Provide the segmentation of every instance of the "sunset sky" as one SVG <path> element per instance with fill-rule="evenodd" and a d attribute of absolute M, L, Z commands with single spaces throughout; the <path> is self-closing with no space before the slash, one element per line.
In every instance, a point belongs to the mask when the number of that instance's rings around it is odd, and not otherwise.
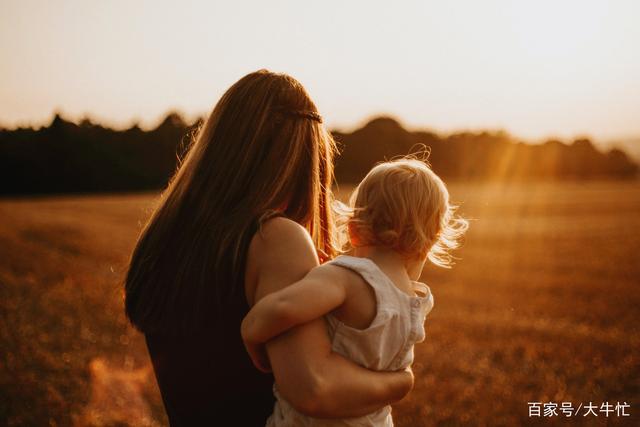
<path fill-rule="evenodd" d="M 150 1 L 58 1 L 2 0 L 0 7 L 0 126 L 48 123 L 55 110 L 75 120 L 85 115 L 120 128 L 139 120 L 143 126 L 154 126 L 168 109 L 178 109 L 190 118 L 208 112 L 229 85 L 246 73 L 261 68 L 290 73 L 307 87 L 330 128 L 353 129 L 375 114 L 393 114 L 410 128 L 429 128 L 442 132 L 466 129 L 502 129 L 531 141 L 551 136 L 566 138 L 584 134 L 602 140 L 640 136 L 640 2 L 632 0 L 436 1 L 234 1 L 172 2 Z"/>

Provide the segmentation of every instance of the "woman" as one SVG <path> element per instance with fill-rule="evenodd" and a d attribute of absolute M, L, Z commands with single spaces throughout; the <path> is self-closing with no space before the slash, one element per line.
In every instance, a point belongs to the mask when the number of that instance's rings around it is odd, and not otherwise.
<path fill-rule="evenodd" d="M 383 373 L 368 371 L 332 352 L 323 319 L 307 323 L 272 341 L 266 348 L 274 376 L 264 374 L 255 369 L 244 349 L 240 333 L 241 321 L 255 301 L 296 281 L 319 263 L 316 248 L 324 259 L 333 256 L 331 205 L 331 188 L 334 141 L 322 125 L 317 109 L 300 83 L 289 76 L 261 70 L 241 78 L 222 96 L 207 120 L 142 233 L 132 256 L 125 286 L 125 311 L 134 325 L 144 333 L 162 396 L 171 425 L 263 425 L 273 408 L 272 384 L 275 376 L 281 394 L 299 411 L 315 417 L 347 417 L 365 414 L 402 398 L 414 385 L 411 372 Z"/>

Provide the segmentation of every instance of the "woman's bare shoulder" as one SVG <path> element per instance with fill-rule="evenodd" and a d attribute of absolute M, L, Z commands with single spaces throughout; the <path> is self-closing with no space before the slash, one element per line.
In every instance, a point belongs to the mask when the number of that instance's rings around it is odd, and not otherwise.
<path fill-rule="evenodd" d="M 258 296 L 275 291 L 291 284 L 300 279 L 320 263 L 312 240 L 306 229 L 294 221 L 280 217 L 275 217 L 264 222 L 259 230 L 253 237 L 249 246 L 245 278 L 246 284 L 245 290 L 249 301 L 253 301 L 256 289 Z"/>
<path fill-rule="evenodd" d="M 250 246 L 250 252 L 252 248 L 264 254 L 264 251 L 274 251 L 278 252 L 282 249 L 288 251 L 292 249 L 304 250 L 315 253 L 314 244 L 307 230 L 302 226 L 294 221 L 284 217 L 274 217 L 264 222 L 253 237 Z"/>
<path fill-rule="evenodd" d="M 310 239 L 309 233 L 307 231 L 302 225 L 288 218 L 281 216 L 275 216 L 263 222 L 259 228 L 257 235 L 267 239 L 275 237 L 279 237 L 279 235 L 285 235 L 289 237 L 306 237 Z"/>

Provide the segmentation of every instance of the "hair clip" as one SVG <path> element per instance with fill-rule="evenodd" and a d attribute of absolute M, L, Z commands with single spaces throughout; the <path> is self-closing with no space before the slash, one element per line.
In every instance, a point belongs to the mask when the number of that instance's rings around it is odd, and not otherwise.
<path fill-rule="evenodd" d="M 313 111 L 299 110 L 289 110 L 288 113 L 295 116 L 312 120 L 319 122 L 317 123 L 322 123 L 322 118 L 318 113 Z"/>
<path fill-rule="evenodd" d="M 317 112 L 308 110 L 292 110 L 282 108 L 284 109 L 276 109 L 276 122 L 281 122 L 281 115 L 285 115 L 312 120 L 322 124 L 322 118 Z"/>

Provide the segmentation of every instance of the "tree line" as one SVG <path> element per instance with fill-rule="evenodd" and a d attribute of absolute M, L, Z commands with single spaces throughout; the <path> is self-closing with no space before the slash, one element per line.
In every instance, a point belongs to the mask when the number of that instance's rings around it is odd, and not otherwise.
<path fill-rule="evenodd" d="M 171 111 L 156 128 L 146 131 L 136 126 L 120 131 L 101 126 L 86 119 L 77 124 L 56 115 L 49 125 L 41 128 L 0 129 L 0 194 L 82 193 L 150 190 L 163 188 L 175 171 L 180 157 L 184 155 L 200 121 L 190 125 L 177 113 Z M 580 139 L 567 143 L 556 140 L 534 145 L 521 142 L 503 132 L 462 132 L 444 136 L 428 131 L 408 131 L 392 118 L 378 117 L 351 133 L 333 132 L 341 151 L 336 160 L 336 179 L 343 184 L 358 182 L 376 162 L 424 149 L 430 152 L 428 160 L 436 172 L 447 179 L 472 180 L 551 180 L 608 178 L 625 179 L 638 177 L 638 166 L 621 150 L 598 151 L 589 139 Z"/>

